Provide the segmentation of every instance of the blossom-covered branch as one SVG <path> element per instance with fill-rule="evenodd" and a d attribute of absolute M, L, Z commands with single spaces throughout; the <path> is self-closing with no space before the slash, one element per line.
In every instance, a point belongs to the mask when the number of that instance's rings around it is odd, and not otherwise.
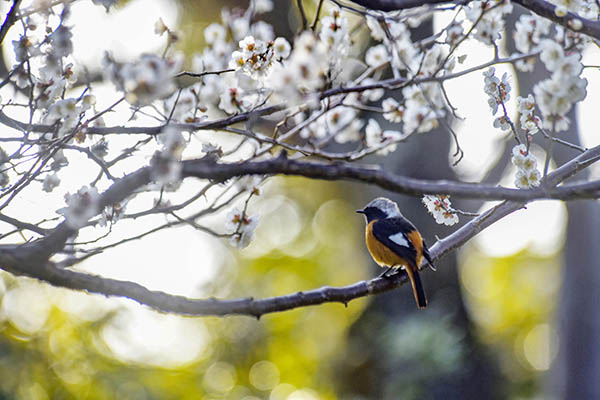
<path fill-rule="evenodd" d="M 556 5 L 544 0 L 512 0 L 512 2 L 518 4 L 540 16 L 559 24 L 566 28 L 581 32 L 594 38 L 600 40 L 600 23 L 596 21 L 579 16 L 577 12 L 581 10 L 580 5 L 575 2 L 557 2 L 562 4 Z M 450 3 L 454 3 L 454 1 L 448 0 L 350 0 L 353 2 L 371 10 L 392 11 L 403 10 L 426 5 Z M 567 11 L 565 4 L 574 8 Z M 564 11 L 558 7 L 564 7 Z M 463 4 L 469 2 L 464 0 Z"/>
<path fill-rule="evenodd" d="M 252 206 L 261 199 L 263 182 L 278 174 L 325 180 L 349 180 L 402 194 L 419 196 L 438 224 L 454 225 L 464 216 L 474 219 L 432 247 L 436 257 L 461 245 L 491 223 L 533 200 L 599 198 L 600 181 L 563 181 L 600 159 L 600 146 L 587 149 L 562 139 L 559 134 L 572 124 L 566 115 L 587 96 L 588 79 L 583 77 L 582 54 L 597 36 L 599 6 L 593 0 L 557 1 L 554 6 L 542 0 L 516 0 L 537 14 L 526 13 L 513 25 L 516 53 L 507 55 L 500 39 L 511 31 L 504 21 L 514 11 L 510 2 L 473 0 L 463 2 L 399 0 L 355 0 L 369 9 L 359 10 L 337 2 L 321 1 L 313 16 L 300 6 L 303 30 L 294 37 L 279 37 L 260 15 L 274 10 L 272 0 L 251 1 L 249 9 L 224 9 L 219 20 L 204 29 L 204 46 L 186 59 L 173 45 L 180 35 L 160 18 L 154 28 L 164 46 L 163 51 L 120 59 L 108 51 L 94 69 L 77 63 L 69 2 L 51 2 L 48 9 L 24 8 L 15 0 L 0 32 L 2 39 L 8 29 L 19 31 L 12 43 L 14 61 L 0 87 L 0 122 L 5 133 L 0 138 L 0 221 L 15 228 L 1 235 L 0 267 L 15 274 L 31 276 L 59 286 L 133 298 L 159 310 L 198 315 L 240 313 L 255 315 L 329 301 L 344 301 L 396 287 L 404 278 L 363 282 L 344 288 L 328 288 L 264 300 L 192 300 L 150 291 L 132 282 L 120 282 L 65 269 L 115 247 L 184 224 L 242 248 L 251 243 L 259 218 Z M 391 173 L 380 167 L 357 163 L 367 157 L 372 164 L 438 128 L 455 143 L 452 165 L 469 156 L 459 144 L 460 134 L 452 125 L 462 112 L 443 83 L 474 74 L 480 79 L 492 114 L 487 135 L 506 133 L 517 142 L 511 150 L 515 187 L 441 180 L 428 181 Z M 535 84 L 532 93 L 514 96 L 511 72 L 496 77 L 496 65 L 509 62 L 520 71 L 531 71 L 538 59 L 552 76 Z M 36 224 L 12 212 L 30 192 L 40 193 L 39 199 L 64 198 L 64 207 L 47 210 L 48 216 Z M 415 39 L 413 30 L 441 9 L 430 5 L 445 3 L 457 13 L 445 27 L 427 37 Z M 453 209 L 449 195 L 482 200 L 505 200 L 502 204 L 479 214 Z M 465 64 L 464 44 L 475 40 L 491 50 L 487 62 Z M 572 160 L 552 170 L 553 143 L 578 151 Z M 143 219 L 153 221 L 140 232 L 114 235 L 122 220 Z M 70 191 L 62 180 L 76 175 L 81 183 Z M 81 79 L 87 70 L 103 71 L 92 79 Z M 361 35 L 372 39 L 367 49 L 360 48 Z M 546 153 L 542 173 L 538 167 L 539 151 Z M 546 147 L 533 142 L 538 131 Z M 510 104 L 516 97 L 517 113 L 512 115 Z M 110 9 L 112 1 L 93 1 Z M 195 188 L 189 192 L 180 189 L 183 184 Z M 109 97 L 97 102 L 98 92 Z M 447 157 L 446 148 L 435 156 Z M 211 227 L 211 218 L 221 222 Z"/>
<path fill-rule="evenodd" d="M 402 271 L 387 278 L 377 278 L 367 281 L 363 281 L 344 287 L 326 287 L 287 295 L 261 299 L 248 298 L 227 300 L 211 299 L 192 299 L 163 292 L 150 290 L 137 283 L 106 278 L 66 269 L 58 268 L 50 262 L 38 264 L 26 262 L 20 257 L 0 248 L 0 264 L 2 268 L 16 275 L 23 275 L 42 280 L 55 286 L 110 296 L 126 297 L 160 311 L 185 315 L 206 316 L 210 315 L 219 316 L 238 314 L 260 317 L 265 314 L 331 302 L 336 302 L 346 304 L 354 299 L 389 291 L 407 282 L 406 272 Z M 459 247 L 482 230 L 503 217 L 521 208 L 524 203 L 515 203 L 509 202 L 495 207 L 479 217 L 471 221 L 451 235 L 439 241 L 431 249 L 432 258 L 437 259 L 454 249 Z"/>

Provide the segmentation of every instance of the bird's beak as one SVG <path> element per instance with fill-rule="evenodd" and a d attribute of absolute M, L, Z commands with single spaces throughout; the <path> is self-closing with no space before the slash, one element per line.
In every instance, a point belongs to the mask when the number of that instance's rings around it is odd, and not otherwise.
<path fill-rule="evenodd" d="M 356 213 L 364 214 L 366 212 L 362 209 L 358 210 L 356 210 Z"/>

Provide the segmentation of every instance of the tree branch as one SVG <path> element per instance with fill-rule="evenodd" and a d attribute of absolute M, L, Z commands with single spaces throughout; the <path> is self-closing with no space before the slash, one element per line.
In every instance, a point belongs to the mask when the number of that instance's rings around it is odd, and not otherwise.
<path fill-rule="evenodd" d="M 277 174 L 301 176 L 314 179 L 331 180 L 344 179 L 377 185 L 381 188 L 398 193 L 416 196 L 427 194 L 442 194 L 475 199 L 529 201 L 539 199 L 553 199 L 570 200 L 578 198 L 596 198 L 600 188 L 598 182 L 588 182 L 555 187 L 555 180 L 547 180 L 549 184 L 530 189 L 515 189 L 498 186 L 442 180 L 438 181 L 426 181 L 390 173 L 379 168 L 370 168 L 341 162 L 327 163 L 291 160 L 282 156 L 264 161 L 223 164 L 208 160 L 191 160 L 183 162 L 183 176 L 222 181 L 238 176 L 249 175 L 270 175 Z M 600 155 L 600 145 L 583 153 L 575 159 L 579 164 L 566 163 L 564 168 L 573 174 L 579 171 L 590 160 L 595 161 Z"/>
<path fill-rule="evenodd" d="M 64 247 L 67 238 L 76 233 L 63 222 L 44 239 L 30 244 L 0 246 L 0 268 L 17 275 L 24 275 L 41 280 L 56 286 L 113 296 L 127 297 L 160 311 L 189 315 L 218 315 L 241 314 L 259 317 L 263 314 L 288 310 L 294 308 L 331 302 L 347 303 L 353 299 L 388 291 L 406 282 L 406 276 L 403 271 L 390 278 L 377 278 L 343 287 L 327 287 L 288 295 L 257 300 L 251 299 L 218 300 L 214 299 L 201 300 L 172 295 L 158 291 L 152 291 L 136 283 L 105 278 L 71 270 L 58 268 L 48 260 L 51 255 Z M 214 173 L 216 179 L 223 178 L 223 174 L 218 174 L 218 167 L 233 172 L 235 176 L 240 174 L 240 168 L 246 173 L 274 173 L 262 169 L 267 163 L 277 161 L 272 166 L 283 168 L 287 165 L 288 173 L 305 174 L 296 169 L 301 165 L 309 171 L 315 171 L 323 179 L 334 179 L 337 175 L 357 168 L 338 164 L 301 163 L 280 157 L 275 160 L 234 164 L 220 164 L 199 160 L 184 162 L 184 172 L 187 168 L 188 176 L 195 176 L 200 173 L 201 167 L 207 168 L 202 174 Z M 438 259 L 445 254 L 461 246 L 484 229 L 505 216 L 523 207 L 530 199 L 518 201 L 506 201 L 486 211 L 431 247 L 432 259 Z M 135 189 L 147 184 L 151 178 L 150 169 L 146 167 L 121 179 L 100 196 L 102 206 L 123 200 Z M 600 146 L 589 150 L 558 168 L 544 178 L 542 184 L 546 186 L 554 186 L 600 159 Z M 595 189 L 600 187 L 599 181 L 582 184 L 586 188 L 591 185 Z M 532 193 L 538 189 L 515 191 Z M 324 174 L 330 167 L 333 172 Z M 363 172 L 372 170 L 358 168 Z M 569 188 L 565 186 L 554 190 Z"/>
<path fill-rule="evenodd" d="M 209 299 L 191 299 L 158 291 L 152 291 L 134 282 L 115 280 L 71 270 L 58 268 L 51 263 L 36 265 L 18 258 L 7 252 L 0 250 L 0 263 L 3 269 L 16 275 L 23 275 L 42 280 L 55 286 L 101 294 L 107 296 L 127 297 L 159 311 L 185 315 L 205 316 L 244 315 L 259 317 L 265 314 L 284 311 L 296 308 L 332 302 L 347 304 L 351 300 L 392 290 L 407 282 L 406 272 L 402 271 L 387 278 L 377 278 L 342 287 L 322 287 L 318 289 L 281 296 L 259 299 L 248 298 L 227 300 Z M 483 214 L 444 239 L 437 242 L 431 249 L 432 258 L 437 259 L 454 249 L 459 247 L 488 226 L 507 215 L 522 207 L 524 203 L 506 202 Z"/>
<path fill-rule="evenodd" d="M 17 14 L 19 10 L 19 6 L 22 0 L 13 0 L 13 4 L 6 17 L 0 29 L 0 43 L 1 45 L 11 26 L 17 21 Z"/>
<path fill-rule="evenodd" d="M 581 32 L 594 38 L 600 40 L 600 22 L 593 21 L 583 18 L 576 14 L 569 12 L 566 16 L 562 17 L 556 16 L 555 11 L 556 6 L 544 0 L 512 0 L 512 2 L 518 4 L 523 7 L 538 15 L 554 22 L 568 29 L 576 31 L 573 27 L 573 21 L 581 21 L 582 27 L 576 32 Z M 351 0 L 352 2 L 360 5 L 368 9 L 384 11 L 394 11 L 417 7 L 425 5 L 448 3 L 455 3 L 455 1 L 445 0 Z M 463 2 L 465 5 L 469 0 Z"/>

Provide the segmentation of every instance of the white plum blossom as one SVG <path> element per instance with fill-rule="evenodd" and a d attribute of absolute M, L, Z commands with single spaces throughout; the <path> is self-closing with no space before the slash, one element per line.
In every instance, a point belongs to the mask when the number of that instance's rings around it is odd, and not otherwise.
<path fill-rule="evenodd" d="M 246 111 L 250 109 L 251 105 L 250 101 L 245 97 L 245 91 L 240 88 L 229 87 L 225 89 L 222 93 L 220 97 L 219 108 L 228 114 L 234 114 Z"/>
<path fill-rule="evenodd" d="M 529 152 L 525 144 L 521 144 L 513 147 L 511 161 L 517 168 L 525 170 L 529 170 L 537 168 L 537 162 L 534 156 Z"/>
<path fill-rule="evenodd" d="M 515 46 L 518 51 L 522 53 L 529 53 L 540 45 L 542 35 L 546 35 L 549 33 L 549 29 L 551 25 L 550 21 L 533 14 L 523 14 L 516 23 L 515 26 L 514 36 Z"/>
<path fill-rule="evenodd" d="M 162 145 L 160 150 L 155 153 L 150 162 L 152 173 L 152 177 L 154 182 L 160 185 L 169 187 L 169 189 L 176 187 L 181 182 L 181 175 L 182 165 L 180 161 L 182 153 L 187 144 L 181 132 L 181 130 L 173 126 L 169 125 L 157 136 L 158 142 Z"/>
<path fill-rule="evenodd" d="M 118 88 L 126 93 L 125 99 L 131 104 L 141 106 L 150 104 L 155 100 L 164 98 L 168 96 L 175 90 L 175 86 L 173 77 L 179 65 L 178 62 L 167 60 L 152 54 L 146 54 L 141 56 L 138 62 L 122 64 L 117 63 L 110 59 L 105 57 L 104 62 L 105 69 Z"/>
<path fill-rule="evenodd" d="M 439 123 L 435 111 L 428 106 L 411 104 L 407 104 L 403 117 L 404 130 L 408 135 L 416 132 L 421 133 L 427 132 L 438 127 Z"/>
<path fill-rule="evenodd" d="M 391 122 L 398 123 L 402 122 L 403 117 L 405 108 L 398 103 L 394 98 L 386 98 L 382 103 L 382 107 L 384 112 L 383 117 L 387 120 Z"/>
<path fill-rule="evenodd" d="M 439 125 L 438 118 L 444 115 L 444 106 L 443 99 L 439 85 L 436 83 L 432 82 L 403 88 L 402 93 L 405 100 L 404 104 L 405 108 L 403 116 L 404 128 L 404 132 L 411 133 L 417 132 L 422 133 L 427 132 L 435 128 Z"/>
<path fill-rule="evenodd" d="M 525 130 L 528 135 L 532 135 L 538 132 L 539 128 L 538 128 L 540 121 L 538 117 L 534 115 L 535 105 L 535 101 L 532 95 L 530 93 L 527 98 L 517 97 L 517 109 L 519 113 L 520 117 L 520 124 L 521 128 Z"/>
<path fill-rule="evenodd" d="M 254 235 L 254 232 L 258 224 L 258 216 L 249 216 L 243 211 L 235 208 L 227 214 L 225 228 L 231 235 L 230 243 L 240 249 L 247 247 L 250 243 Z"/>
<path fill-rule="evenodd" d="M 65 196 L 65 201 L 68 206 L 57 211 L 65 216 L 65 223 L 71 228 L 75 230 L 82 228 L 86 224 L 89 219 L 98 214 L 100 206 L 100 197 L 96 188 L 92 187 L 84 186 L 74 194 L 67 193 Z"/>
<path fill-rule="evenodd" d="M 410 33 L 408 28 L 405 23 L 398 18 L 394 18 L 400 14 L 396 12 L 386 13 L 381 13 L 380 18 L 376 18 L 371 15 L 376 15 L 375 11 L 366 17 L 366 22 L 371 34 L 372 38 L 378 41 L 386 39 L 386 33 L 382 25 L 384 23 L 393 40 L 410 39 Z"/>
<path fill-rule="evenodd" d="M 562 57 L 558 65 L 554 71 L 554 74 L 561 77 L 572 77 L 579 76 L 583 69 L 583 66 L 580 60 L 582 55 L 575 53 L 567 56 Z"/>
<path fill-rule="evenodd" d="M 498 112 L 499 106 L 505 104 L 510 98 L 511 85 L 508 80 L 508 74 L 504 73 L 501 79 L 497 78 L 495 75 L 495 68 L 491 66 L 488 70 L 483 72 L 484 78 L 484 91 L 488 96 L 488 104 L 494 116 Z M 494 127 L 499 128 L 505 131 L 510 128 L 510 121 L 506 115 L 502 115 L 494 120 Z"/>
<path fill-rule="evenodd" d="M 288 59 L 284 61 L 283 65 L 274 65 L 267 81 L 267 83 L 278 97 L 287 101 L 291 104 L 299 103 L 316 90 L 324 86 L 329 66 L 329 61 L 330 56 L 327 46 L 321 41 L 310 31 L 305 31 L 296 38 L 293 49 Z"/>
<path fill-rule="evenodd" d="M 343 17 L 341 10 L 337 7 L 333 7 L 330 12 L 330 16 L 326 16 L 321 19 L 321 29 L 319 35 L 320 41 L 326 45 L 330 52 L 329 61 L 333 67 L 346 56 L 349 50 L 350 42 L 348 27 L 348 22 L 347 18 Z"/>
<path fill-rule="evenodd" d="M 410 66 L 411 71 L 417 72 L 421 75 L 432 75 L 438 70 L 441 64 L 445 61 L 447 54 L 444 47 L 446 47 L 439 44 L 434 44 L 433 46 L 424 52 L 423 56 L 413 60 Z M 454 66 L 454 59 L 453 59 L 446 63 L 445 68 L 448 72 L 452 70 Z"/>
<path fill-rule="evenodd" d="M 365 90 L 361 92 L 356 92 L 349 94 L 346 98 L 346 104 L 352 104 L 359 105 L 365 102 L 372 102 L 379 101 L 383 97 L 384 93 L 384 89 L 380 88 L 371 89 Z M 372 78 L 367 78 L 362 81 L 361 85 L 367 86 L 377 84 L 377 81 Z"/>
<path fill-rule="evenodd" d="M 225 27 L 218 23 L 212 23 L 205 28 L 204 33 L 204 38 L 207 43 L 212 44 L 225 41 L 227 34 Z"/>
<path fill-rule="evenodd" d="M 75 127 L 79 123 L 80 115 L 93 106 L 96 101 L 94 95 L 86 95 L 80 101 L 75 98 L 70 98 L 58 101 L 50 106 L 47 113 L 44 118 L 44 121 L 49 124 L 60 122 L 61 126 L 59 132 L 62 136 L 67 133 Z"/>
<path fill-rule="evenodd" d="M 110 224 L 114 224 L 124 215 L 127 203 L 127 200 L 122 200 L 124 201 L 111 204 L 107 206 L 103 209 L 98 222 L 98 226 L 104 227 Z"/>
<path fill-rule="evenodd" d="M 539 186 L 541 178 L 541 173 L 536 169 L 527 171 L 523 170 L 518 170 L 515 176 L 515 187 L 524 189 Z"/>
<path fill-rule="evenodd" d="M 155 22 L 154 29 L 155 34 L 159 35 L 160 36 L 166 32 L 168 32 L 169 29 L 164 22 L 162 18 L 160 18 Z"/>
<path fill-rule="evenodd" d="M 335 136 L 336 142 L 341 143 L 354 142 L 360 140 L 360 132 L 362 131 L 364 124 L 364 120 L 360 119 L 355 119 L 343 129 L 339 130 Z"/>
<path fill-rule="evenodd" d="M 43 182 L 43 186 L 42 189 L 46 192 L 51 192 L 60 184 L 60 180 L 55 172 L 46 175 Z"/>
<path fill-rule="evenodd" d="M 584 99 L 586 95 L 587 80 L 576 76 L 571 76 L 559 74 L 556 71 L 551 78 L 538 82 L 533 89 L 537 104 L 542 114 L 544 128 L 559 132 L 568 129 L 569 122 L 565 115 L 571 110 L 573 104 Z M 575 71 L 578 69 L 572 69 L 569 71 Z"/>
<path fill-rule="evenodd" d="M 446 37 L 445 42 L 451 45 L 453 45 L 459 41 L 464 35 L 464 30 L 461 24 L 457 23 L 453 23 L 446 31 Z"/>
<path fill-rule="evenodd" d="M 386 47 L 382 44 L 371 47 L 368 49 L 365 55 L 365 61 L 370 67 L 376 68 L 388 62 L 389 62 L 389 56 Z"/>
<path fill-rule="evenodd" d="M 469 4 L 465 9 L 466 18 L 473 24 L 477 23 L 473 32 L 473 37 L 485 44 L 490 45 L 494 44 L 497 40 L 501 38 L 501 33 L 504 29 L 504 20 L 503 15 L 512 13 L 512 4 L 508 2 L 498 6 L 496 1 L 478 1 L 469 2 Z"/>
<path fill-rule="evenodd" d="M 251 25 L 250 30 L 250 34 L 257 39 L 262 40 L 266 42 L 271 42 L 275 37 L 273 26 L 269 24 L 264 21 L 258 21 Z"/>
<path fill-rule="evenodd" d="M 517 167 L 517 172 L 515 176 L 515 186 L 518 188 L 528 188 L 540 185 L 541 175 L 537 168 L 537 161 L 524 144 L 515 146 L 512 150 L 511 162 Z"/>
<path fill-rule="evenodd" d="M 12 41 L 17 62 L 19 63 L 25 61 L 31 57 L 41 54 L 38 44 L 33 42 L 31 38 L 27 36 L 21 35 L 19 39 Z"/>
<path fill-rule="evenodd" d="M 422 201 L 428 211 L 435 219 L 436 223 L 450 226 L 459 222 L 458 213 L 451 207 L 451 203 L 448 196 L 436 195 L 423 195 Z"/>
<path fill-rule="evenodd" d="M 544 64 L 549 71 L 555 71 L 558 67 L 564 57 L 564 51 L 561 45 L 554 41 L 549 39 L 547 39 L 542 41 L 541 46 L 541 50 L 540 59 Z"/>
<path fill-rule="evenodd" d="M 370 148 L 381 148 L 375 153 L 384 156 L 396 150 L 398 141 L 402 138 L 402 134 L 398 131 L 388 130 L 383 131 L 378 122 L 370 118 L 365 129 L 365 133 L 366 145 Z"/>
<path fill-rule="evenodd" d="M 236 183 L 240 190 L 248 192 L 255 196 L 260 196 L 263 191 L 262 187 L 260 186 L 263 180 L 263 177 L 257 176 L 245 176 L 238 179 Z"/>
<path fill-rule="evenodd" d="M 274 56 L 278 59 L 286 59 L 289 57 L 291 50 L 291 46 L 285 38 L 279 37 L 274 40 L 273 46 Z"/>
<path fill-rule="evenodd" d="M 505 116 L 503 115 L 496 118 L 493 123 L 493 126 L 502 130 L 503 131 L 507 131 L 511 129 L 510 120 Z"/>
<path fill-rule="evenodd" d="M 257 13 L 264 13 L 269 12 L 273 10 L 273 4 L 272 0 L 255 0 L 253 1 L 254 11 Z"/>
<path fill-rule="evenodd" d="M 169 125 L 163 129 L 163 130 L 157 137 L 158 142 L 162 145 L 162 152 L 167 154 L 171 157 L 175 159 L 181 159 L 181 155 L 187 144 L 180 129 L 178 129 L 171 125 Z"/>

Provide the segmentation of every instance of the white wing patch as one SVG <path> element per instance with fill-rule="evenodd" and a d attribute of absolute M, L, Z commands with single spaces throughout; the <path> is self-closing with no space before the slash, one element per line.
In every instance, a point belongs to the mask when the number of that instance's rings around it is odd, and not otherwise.
<path fill-rule="evenodd" d="M 409 242 L 408 241 L 405 236 L 402 232 L 389 236 L 389 239 L 400 246 L 410 248 Z"/>

